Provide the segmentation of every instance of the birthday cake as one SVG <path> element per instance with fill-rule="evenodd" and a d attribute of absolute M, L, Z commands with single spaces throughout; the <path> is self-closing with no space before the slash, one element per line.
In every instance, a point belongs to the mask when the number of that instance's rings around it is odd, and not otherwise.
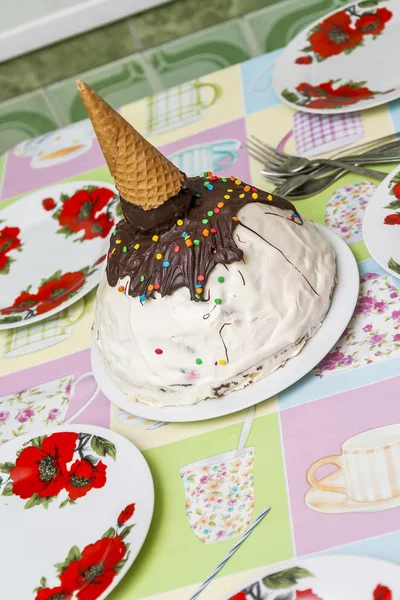
<path fill-rule="evenodd" d="M 298 353 L 321 325 L 329 308 L 336 277 L 335 253 L 315 225 L 299 214 L 290 202 L 232 177 L 218 177 L 208 173 L 198 177 L 187 177 L 83 82 L 78 82 L 78 88 L 119 193 L 123 216 L 111 237 L 110 248 L 98 294 L 93 336 L 114 383 L 134 400 L 158 406 L 189 405 L 237 390 L 273 372 Z"/>

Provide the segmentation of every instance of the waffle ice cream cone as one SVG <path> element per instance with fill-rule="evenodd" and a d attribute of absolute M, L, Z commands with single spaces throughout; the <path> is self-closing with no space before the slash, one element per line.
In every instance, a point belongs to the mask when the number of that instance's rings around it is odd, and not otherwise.
<path fill-rule="evenodd" d="M 184 178 L 180 170 L 136 131 L 130 124 L 83 81 L 77 81 L 77 87 L 95 131 L 107 164 L 119 192 L 126 201 L 139 206 L 147 211 L 159 207 L 169 199 L 177 195 L 182 186 Z"/>

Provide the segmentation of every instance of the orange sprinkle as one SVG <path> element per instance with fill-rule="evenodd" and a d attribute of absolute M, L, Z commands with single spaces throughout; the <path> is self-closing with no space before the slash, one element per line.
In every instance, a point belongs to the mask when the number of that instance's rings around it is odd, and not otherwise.
<path fill-rule="evenodd" d="M 196 288 L 196 292 L 199 294 L 203 293 L 203 289 L 201 288 Z"/>
<path fill-rule="evenodd" d="M 244 198 L 245 196 L 245 194 L 243 193 L 239 195 L 239 198 Z"/>
<path fill-rule="evenodd" d="M 230 180 L 233 181 L 235 181 L 235 177 L 231 176 L 230 175 Z"/>
<path fill-rule="evenodd" d="M 233 215 L 232 220 L 236 222 L 237 220 L 238 222 L 238 217 L 236 216 L 234 216 Z"/>
<path fill-rule="evenodd" d="M 188 239 L 186 239 L 185 242 L 186 246 L 189 247 L 193 246 L 193 244 L 192 240 Z"/>
<path fill-rule="evenodd" d="M 236 178 L 235 183 L 237 185 L 239 185 L 243 182 L 241 180 L 237 179 Z"/>
<path fill-rule="evenodd" d="M 258 194 L 256 193 L 252 193 L 252 197 L 254 200 L 258 199 Z"/>
<path fill-rule="evenodd" d="M 272 195 L 270 193 L 267 197 L 268 202 L 269 201 L 272 201 L 273 199 Z"/>
<path fill-rule="evenodd" d="M 219 202 L 217 205 L 218 208 L 220 209 L 224 207 L 224 202 Z"/>
<path fill-rule="evenodd" d="M 210 171 L 207 172 L 208 177 L 211 177 L 212 176 L 212 172 Z"/>
<path fill-rule="evenodd" d="M 125 286 L 119 286 L 118 288 L 118 292 L 123 292 L 125 288 L 123 287 Z"/>
<path fill-rule="evenodd" d="M 204 229 L 202 233 L 204 237 L 207 237 L 209 235 L 209 231 L 208 229 Z"/>
<path fill-rule="evenodd" d="M 151 291 L 154 289 L 154 285 L 150 284 L 148 287 L 148 290 Z"/>
<path fill-rule="evenodd" d="M 246 192 L 250 191 L 250 186 L 246 185 L 244 188 L 245 193 Z"/>

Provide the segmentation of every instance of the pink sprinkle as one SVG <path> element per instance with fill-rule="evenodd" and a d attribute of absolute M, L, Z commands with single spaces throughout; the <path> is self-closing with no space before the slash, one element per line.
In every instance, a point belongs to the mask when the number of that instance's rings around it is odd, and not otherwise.
<path fill-rule="evenodd" d="M 213 234 L 217 233 L 217 229 L 216 228 L 212 228 L 210 229 L 211 233 L 215 233 Z"/>
<path fill-rule="evenodd" d="M 252 187 L 252 191 L 255 192 L 259 191 L 255 188 L 253 187 Z"/>
<path fill-rule="evenodd" d="M 180 251 L 180 248 L 177 244 L 174 248 L 174 252 L 176 253 Z"/>
<path fill-rule="evenodd" d="M 218 178 L 218 177 L 214 175 L 209 178 L 213 181 L 217 180 Z"/>
<path fill-rule="evenodd" d="M 109 258 L 113 257 L 112 256 L 112 253 L 111 252 L 108 254 Z"/>
<path fill-rule="evenodd" d="M 203 281 L 205 279 L 204 275 L 198 275 L 198 281 Z"/>
<path fill-rule="evenodd" d="M 160 287 L 160 284 L 158 283 L 157 282 L 154 286 L 157 291 Z"/>
<path fill-rule="evenodd" d="M 221 211 L 220 210 L 219 208 L 215 208 L 214 211 L 215 214 L 217 214 Z"/>

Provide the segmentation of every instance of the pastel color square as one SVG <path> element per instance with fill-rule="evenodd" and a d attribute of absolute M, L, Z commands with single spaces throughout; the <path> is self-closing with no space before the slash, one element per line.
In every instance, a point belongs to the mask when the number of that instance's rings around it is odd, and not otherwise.
<path fill-rule="evenodd" d="M 242 85 L 246 114 L 252 114 L 259 111 L 282 103 L 272 88 L 272 78 L 276 62 L 283 51 L 281 49 L 263 55 L 243 63 L 240 66 L 242 78 Z"/>

